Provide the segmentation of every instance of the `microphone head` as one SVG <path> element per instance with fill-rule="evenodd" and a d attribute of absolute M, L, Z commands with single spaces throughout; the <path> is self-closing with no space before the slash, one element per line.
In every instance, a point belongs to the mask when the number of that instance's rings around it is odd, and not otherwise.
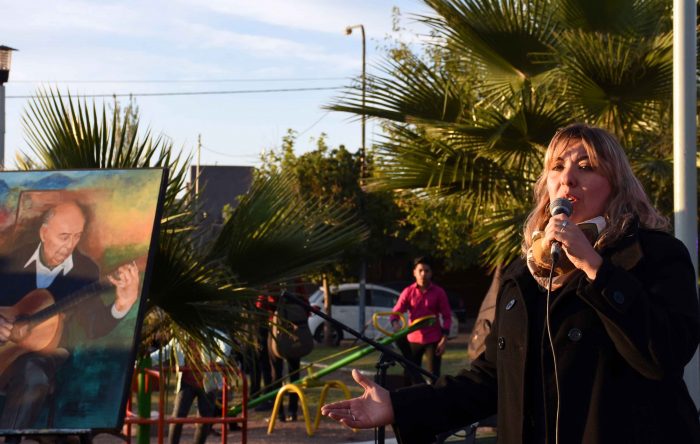
<path fill-rule="evenodd" d="M 570 217 L 573 211 L 573 205 L 568 199 L 564 198 L 557 198 L 551 202 L 549 207 L 551 216 L 554 216 L 560 214 L 564 214 L 568 217 Z"/>

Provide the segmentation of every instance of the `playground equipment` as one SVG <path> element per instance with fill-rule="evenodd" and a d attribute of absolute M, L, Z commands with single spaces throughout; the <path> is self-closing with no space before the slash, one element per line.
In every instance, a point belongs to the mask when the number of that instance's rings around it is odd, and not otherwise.
<path fill-rule="evenodd" d="M 165 435 L 165 429 L 167 425 L 176 423 L 187 424 L 208 423 L 221 425 L 221 444 L 227 444 L 227 432 L 226 428 L 229 423 L 239 423 L 241 428 L 241 443 L 245 444 L 247 440 L 247 413 L 245 408 L 237 415 L 227 415 L 226 409 L 222 409 L 222 415 L 218 417 L 189 417 L 177 418 L 168 416 L 165 410 L 165 385 L 163 376 L 167 371 L 174 370 L 168 367 L 163 367 L 159 370 L 141 367 L 134 377 L 138 383 L 134 388 L 137 392 L 138 404 L 138 413 L 133 413 L 131 397 L 128 398 L 125 421 L 126 437 L 127 442 L 131 443 L 131 428 L 133 424 L 145 428 L 145 433 L 139 433 L 137 440 L 139 444 L 150 442 L 149 431 L 151 425 L 157 426 L 157 444 L 163 444 Z M 227 405 L 228 392 L 234 385 L 229 383 L 226 370 L 222 365 L 212 364 L 205 370 L 220 373 L 222 377 L 224 390 L 222 390 L 221 401 L 222 406 Z M 153 390 L 159 390 L 158 407 L 158 415 L 155 419 L 150 417 L 151 394 Z M 242 405 L 247 407 L 247 384 L 245 376 L 239 373 L 239 377 L 242 382 L 240 388 L 242 392 Z"/>
<path fill-rule="evenodd" d="M 333 389 L 340 389 L 346 398 L 350 399 L 350 392 L 347 387 L 342 381 L 336 380 L 322 382 L 321 378 L 341 368 L 346 366 L 376 350 L 371 344 L 363 347 L 357 346 L 341 353 L 346 356 L 317 371 L 312 371 L 310 366 L 305 367 L 310 373 L 298 381 L 285 385 L 279 389 L 271 391 L 249 401 L 247 405 L 248 409 L 275 398 L 275 402 L 268 426 L 268 434 L 273 432 L 278 411 L 284 395 L 288 392 L 295 392 L 299 397 L 306 428 L 307 435 L 312 436 L 318 428 L 321 417 L 321 408 L 329 391 Z M 383 345 L 389 345 L 413 331 L 435 322 L 435 316 L 428 316 L 417 319 L 407 327 L 402 317 L 402 328 L 394 334 L 383 330 L 379 330 L 388 335 L 377 342 Z M 312 424 L 306 395 L 304 389 L 322 387 L 319 403 L 316 410 L 316 414 Z M 239 405 L 229 410 L 229 415 L 236 416 L 241 413 L 243 406 Z M 395 314 L 392 312 L 377 313 L 372 317 L 376 328 L 378 326 L 377 317 Z"/>

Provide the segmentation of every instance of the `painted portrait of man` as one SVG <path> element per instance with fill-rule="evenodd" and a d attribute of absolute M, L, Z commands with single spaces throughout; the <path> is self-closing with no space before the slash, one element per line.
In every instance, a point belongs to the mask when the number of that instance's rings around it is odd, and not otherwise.
<path fill-rule="evenodd" d="M 81 171 L 71 182 L 72 187 L 62 192 L 18 189 L 17 206 L 6 214 L 15 214 L 14 226 L 5 230 L 4 254 L 0 254 L 0 400 L 0 430 L 16 430 L 109 427 L 119 415 L 125 375 L 133 365 L 133 349 L 143 282 L 159 193 L 160 175 L 143 176 L 133 169 L 126 173 L 151 186 L 150 202 L 135 203 L 142 218 L 140 231 L 126 226 L 120 235 L 111 215 L 127 190 L 105 192 L 115 180 L 129 185 L 127 178 L 116 171 L 95 173 L 93 178 Z M 81 423 L 84 413 L 91 411 L 103 412 L 101 417 L 87 422 L 104 420 L 104 424 Z M 75 383 L 76 371 L 86 377 L 79 384 Z M 113 377 L 118 377 L 119 389 L 115 389 Z M 92 397 L 85 394 L 86 387 L 91 387 Z M 106 182 L 101 189 L 96 178 Z M 87 182 L 91 187 L 80 187 Z"/>

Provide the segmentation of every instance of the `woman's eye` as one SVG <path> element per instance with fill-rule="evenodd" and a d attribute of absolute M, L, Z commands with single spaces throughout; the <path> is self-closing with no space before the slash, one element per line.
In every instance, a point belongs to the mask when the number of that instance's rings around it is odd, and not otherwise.
<path fill-rule="evenodd" d="M 564 168 L 562 164 L 556 164 L 550 168 L 554 171 L 560 171 Z"/>
<path fill-rule="evenodd" d="M 592 165 L 586 163 L 584 164 L 579 164 L 579 168 L 583 170 L 593 170 L 593 169 Z"/>

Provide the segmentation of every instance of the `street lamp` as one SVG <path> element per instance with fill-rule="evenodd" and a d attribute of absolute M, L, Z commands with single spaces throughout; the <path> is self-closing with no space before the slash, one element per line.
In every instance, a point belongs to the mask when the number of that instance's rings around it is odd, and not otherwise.
<path fill-rule="evenodd" d="M 11 64 L 11 58 L 12 52 L 17 50 L 0 44 L 0 169 L 4 169 L 5 147 L 5 88 L 4 84 L 8 81 Z"/>
<path fill-rule="evenodd" d="M 366 115 L 364 111 L 366 99 L 366 39 L 364 26 L 361 23 L 356 25 L 348 26 L 345 28 L 346 35 L 351 35 L 353 30 L 359 28 L 361 32 L 362 40 L 362 72 L 361 76 L 362 86 L 362 106 L 363 110 L 362 119 L 362 128 L 361 149 L 360 153 L 361 159 L 361 184 L 364 185 L 366 167 L 365 156 L 365 135 Z"/>
<path fill-rule="evenodd" d="M 363 188 L 366 174 L 365 129 L 366 119 L 366 115 L 364 111 L 366 98 L 366 39 L 364 26 L 361 23 L 356 25 L 348 26 L 345 28 L 346 35 L 351 35 L 353 30 L 359 28 L 361 32 L 362 40 L 362 107 L 363 109 L 361 130 L 362 132 L 360 154 L 360 183 Z M 358 324 L 361 332 L 365 326 L 366 288 L 366 260 L 363 253 L 360 269 L 359 290 L 358 298 L 359 300 L 358 315 Z M 363 206 L 364 200 L 362 197 L 359 203 Z"/>

